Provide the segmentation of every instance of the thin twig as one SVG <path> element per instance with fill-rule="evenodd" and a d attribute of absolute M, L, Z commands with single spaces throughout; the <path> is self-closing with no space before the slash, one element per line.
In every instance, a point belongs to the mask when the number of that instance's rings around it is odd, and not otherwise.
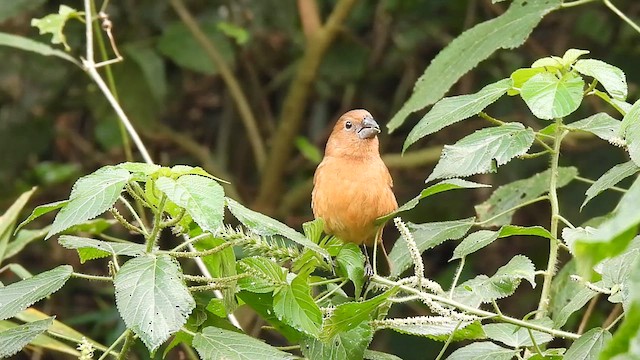
<path fill-rule="evenodd" d="M 583 333 L 592 314 L 598 301 L 599 295 L 600 294 L 596 294 L 590 301 L 588 306 L 582 318 L 578 328 L 577 333 L 581 335 Z"/>
<path fill-rule="evenodd" d="M 608 7 L 617 15 L 627 23 L 635 30 L 639 33 L 640 33 L 640 26 L 639 26 L 628 17 L 614 5 L 609 1 L 611 0 L 604 0 L 605 5 Z"/>

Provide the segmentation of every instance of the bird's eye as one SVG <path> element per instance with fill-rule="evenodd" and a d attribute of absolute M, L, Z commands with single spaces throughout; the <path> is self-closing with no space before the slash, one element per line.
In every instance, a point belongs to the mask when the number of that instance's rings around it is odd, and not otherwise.
<path fill-rule="evenodd" d="M 351 121 L 346 121 L 345 124 L 345 129 L 349 130 L 351 129 L 353 125 Z"/>

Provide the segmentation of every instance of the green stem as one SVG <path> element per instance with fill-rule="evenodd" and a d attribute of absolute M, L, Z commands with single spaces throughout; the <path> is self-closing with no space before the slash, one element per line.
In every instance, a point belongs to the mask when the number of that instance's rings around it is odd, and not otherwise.
<path fill-rule="evenodd" d="M 608 7 L 616 14 L 622 19 L 626 22 L 635 30 L 639 33 L 640 33 L 640 27 L 629 18 L 621 11 L 610 2 L 610 0 L 604 0 L 605 5 Z"/>
<path fill-rule="evenodd" d="M 106 281 L 112 282 L 113 278 L 105 276 L 101 276 L 85 274 L 81 273 L 73 272 L 71 275 L 72 277 L 85 279 L 89 280 Z"/>
<path fill-rule="evenodd" d="M 456 273 L 451 286 L 449 294 L 449 298 L 452 299 L 453 297 L 454 292 L 455 288 L 456 287 L 458 282 L 465 263 L 465 258 L 467 257 L 462 257 L 459 265 L 456 271 Z"/>
<path fill-rule="evenodd" d="M 97 360 L 104 360 L 115 348 L 131 331 L 132 330 L 126 329 L 106 350 Z M 117 357 L 118 356 L 120 355 L 116 353 Z"/>
<path fill-rule="evenodd" d="M 154 222 L 152 230 L 146 240 L 146 252 L 149 253 L 153 250 L 153 246 L 155 245 L 157 238 L 162 228 L 161 223 L 162 218 L 165 204 L 167 199 L 167 196 L 163 194 L 161 197 L 160 202 L 158 206 L 157 212 L 154 217 Z"/>
<path fill-rule="evenodd" d="M 582 5 L 587 3 L 595 1 L 596 0 L 575 0 L 577 1 L 567 2 L 564 3 L 560 6 L 563 8 L 568 8 L 570 7 Z"/>
<path fill-rule="evenodd" d="M 117 359 L 118 360 L 126 360 L 127 358 L 127 354 L 134 341 L 134 337 L 132 332 L 128 330 L 126 331 L 128 331 L 125 337 L 124 343 L 122 347 L 119 355 Z"/>
<path fill-rule="evenodd" d="M 452 306 L 469 314 L 484 318 L 500 321 L 542 332 L 550 334 L 555 337 L 577 340 L 580 336 L 574 333 L 568 332 L 547 327 L 505 315 L 502 315 L 463 304 L 449 298 L 424 292 L 409 286 L 385 278 L 374 274 L 371 281 L 389 288 L 397 287 L 405 292 L 417 295 L 421 298 L 438 302 Z"/>
<path fill-rule="evenodd" d="M 551 293 L 551 287 L 553 276 L 555 275 L 558 257 L 558 229 L 560 212 L 557 191 L 557 184 L 560 150 L 563 137 L 569 132 L 562 129 L 562 117 L 555 120 L 557 127 L 555 134 L 554 147 L 551 158 L 551 163 L 549 189 L 549 200 L 551 208 L 551 217 L 550 232 L 553 236 L 550 240 L 549 258 L 544 278 L 538 309 L 535 318 L 539 319 L 547 316 Z"/>
<path fill-rule="evenodd" d="M 586 178 L 580 176 L 576 176 L 575 179 L 582 182 L 590 184 L 594 184 L 596 181 Z M 607 189 L 612 190 L 619 192 L 624 193 L 628 192 L 626 191 L 628 190 L 619 187 L 613 186 L 612 186 Z"/>
<path fill-rule="evenodd" d="M 447 339 L 441 350 L 435 360 L 439 360 L 443 357 L 446 350 L 451 343 L 454 337 L 455 332 L 457 331 L 459 327 L 462 323 L 462 321 L 460 321 L 456 326 Z"/>

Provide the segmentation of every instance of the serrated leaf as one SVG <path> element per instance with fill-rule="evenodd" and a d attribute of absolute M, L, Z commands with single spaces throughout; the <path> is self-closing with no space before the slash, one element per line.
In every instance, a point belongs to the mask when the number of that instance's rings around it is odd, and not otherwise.
<path fill-rule="evenodd" d="M 562 61 L 565 67 L 574 63 L 580 56 L 585 55 L 590 53 L 591 52 L 587 50 L 575 49 L 571 48 L 566 51 L 562 58 Z"/>
<path fill-rule="evenodd" d="M 586 59 L 582 60 L 578 60 L 573 66 L 575 70 L 584 75 L 592 77 L 599 81 L 612 98 L 621 100 L 625 100 L 628 92 L 626 78 L 624 72 L 617 67 L 596 59 Z"/>
<path fill-rule="evenodd" d="M 145 175 L 150 175 L 159 171 L 162 167 L 158 165 L 154 164 L 145 163 L 131 162 L 126 162 L 114 166 L 128 171 L 131 173 L 135 174 L 137 173 Z"/>
<path fill-rule="evenodd" d="M 396 217 L 399 213 L 413 209 L 419 202 L 421 200 L 432 195 L 451 190 L 491 187 L 491 185 L 482 184 L 455 178 L 453 179 L 446 179 L 441 181 L 422 190 L 420 194 L 401 206 L 395 211 L 376 220 L 376 224 L 380 224 L 384 223 L 390 219 Z"/>
<path fill-rule="evenodd" d="M 126 183 L 130 180 L 131 176 L 129 172 L 123 169 L 119 169 L 112 166 L 108 166 L 102 168 L 91 174 L 81 178 L 75 183 L 71 192 L 68 203 L 64 206 L 56 216 L 46 239 L 70 227 L 91 219 L 103 213 L 112 206 L 120 195 Z"/>
<path fill-rule="evenodd" d="M 244 258 L 237 263 L 239 272 L 250 274 L 249 276 L 238 280 L 238 285 L 241 289 L 258 293 L 266 293 L 274 291 L 278 288 L 287 285 L 286 279 L 287 275 L 287 271 L 274 262 L 262 257 L 252 257 Z"/>
<path fill-rule="evenodd" d="M 477 342 L 458 349 L 451 354 L 446 360 L 510 360 L 517 354 L 518 350 L 504 348 L 491 342 Z"/>
<path fill-rule="evenodd" d="M 422 316 L 420 317 L 414 317 L 407 319 L 398 319 L 399 321 L 392 319 L 383 320 L 381 324 L 376 328 L 390 329 L 402 333 L 417 336 L 423 336 L 438 341 L 446 342 L 451 336 L 451 341 L 474 340 L 487 338 L 481 324 L 477 321 L 473 322 L 456 320 L 450 318 L 439 316 Z"/>
<path fill-rule="evenodd" d="M 319 332 L 322 321 L 322 312 L 310 294 L 310 287 L 307 282 L 308 278 L 308 274 L 304 273 L 300 273 L 292 280 L 290 285 L 279 288 L 274 294 L 273 305 L 274 311 L 278 319 L 298 330 L 312 336 L 317 336 Z"/>
<path fill-rule="evenodd" d="M 364 269 L 365 258 L 358 246 L 352 243 L 348 243 L 343 246 L 335 259 L 337 264 L 336 272 L 339 276 L 347 278 L 354 284 L 354 289 L 355 297 L 359 299 L 363 287 L 365 278 Z"/>
<path fill-rule="evenodd" d="M 619 133 L 621 122 L 618 120 L 605 113 L 597 113 L 585 119 L 568 124 L 567 127 L 570 130 L 579 130 L 589 132 L 608 142 L 612 143 L 616 142 L 619 135 Z"/>
<path fill-rule="evenodd" d="M 620 125 L 620 130 L 619 137 L 623 139 L 627 146 L 628 151 L 632 161 L 637 165 L 640 166 L 640 100 L 637 100 L 632 106 L 624 117 Z"/>
<path fill-rule="evenodd" d="M 49 318 L 20 325 L 0 332 L 0 358 L 10 357 L 15 354 L 32 341 L 37 336 L 46 331 L 53 322 L 54 317 Z"/>
<path fill-rule="evenodd" d="M 249 209 L 243 206 L 231 198 L 226 198 L 228 208 L 235 217 L 247 227 L 259 235 L 266 236 L 280 235 L 301 245 L 312 250 L 329 260 L 330 256 L 327 251 L 311 241 L 297 231 L 278 221 L 267 216 Z"/>
<path fill-rule="evenodd" d="M 35 187 L 30 190 L 23 193 L 16 200 L 0 217 L 0 265 L 5 257 L 9 242 L 12 235 L 19 215 L 33 193 L 34 193 L 36 189 Z"/>
<path fill-rule="evenodd" d="M 433 107 L 416 125 L 411 131 L 404 142 L 403 149 L 403 153 L 412 144 L 418 140 L 426 136 L 434 133 L 445 127 L 466 119 L 479 113 L 507 92 L 511 85 L 511 79 L 504 79 L 486 86 L 475 94 L 463 95 L 445 98 L 437 102 Z"/>
<path fill-rule="evenodd" d="M 499 237 L 520 236 L 534 236 L 543 237 L 549 239 L 553 239 L 552 235 L 549 231 L 544 228 L 540 226 L 536 226 L 526 227 L 514 225 L 505 225 L 501 227 L 499 233 Z"/>
<path fill-rule="evenodd" d="M 65 5 L 60 5 L 59 10 L 57 14 L 50 14 L 40 19 L 31 19 L 31 26 L 38 27 L 40 34 L 46 34 L 48 33 L 52 35 L 51 44 L 63 44 L 66 51 L 70 51 L 71 49 L 66 41 L 66 38 L 64 34 L 64 28 L 68 20 L 74 18 L 81 19 L 83 13 Z"/>
<path fill-rule="evenodd" d="M 55 56 L 71 62 L 76 65 L 81 66 L 79 62 L 71 56 L 63 51 L 54 48 L 46 44 L 38 42 L 28 38 L 21 36 L 10 34 L 0 32 L 0 46 L 6 46 L 22 50 L 36 53 L 45 56 Z"/>
<path fill-rule="evenodd" d="M 165 175 L 173 178 L 178 178 L 185 175 L 198 175 L 206 177 L 215 180 L 220 183 L 225 183 L 229 184 L 229 182 L 225 180 L 210 174 L 206 171 L 200 167 L 196 167 L 185 165 L 175 165 L 169 169 L 169 174 Z M 167 168 L 163 168 L 164 171 Z"/>
<path fill-rule="evenodd" d="M 544 2 L 521 0 L 515 0 L 506 12 L 496 18 L 477 25 L 458 36 L 443 50 L 436 56 L 415 85 L 413 93 L 409 99 L 387 124 L 388 129 L 392 131 L 398 128 L 410 113 L 414 112 L 434 103 L 441 98 L 452 85 L 458 81 L 460 77 L 476 66 L 479 62 L 487 58 L 499 48 L 514 48 L 520 46 L 526 39 L 533 29 L 546 14 L 560 6 L 561 0 L 553 0 Z"/>
<path fill-rule="evenodd" d="M 458 239 L 464 236 L 474 223 L 475 218 L 468 218 L 459 220 L 419 224 L 407 223 L 407 226 L 413 236 L 419 251 L 421 253 L 440 244 L 445 241 Z M 392 265 L 391 277 L 394 278 L 402 274 L 412 263 L 408 248 L 405 241 L 402 238 L 395 242 L 394 246 L 389 254 L 390 261 Z"/>
<path fill-rule="evenodd" d="M 522 68 L 515 71 L 511 74 L 510 78 L 512 82 L 512 87 L 507 92 L 508 95 L 513 96 L 519 94 L 523 85 L 527 81 L 536 74 L 547 71 L 541 67 L 536 68 Z"/>
<path fill-rule="evenodd" d="M 320 359 L 343 360 L 360 359 L 364 357 L 365 350 L 371 341 L 373 336 L 373 332 L 370 325 L 365 321 L 353 329 L 336 334 L 333 338 L 326 341 L 323 341 L 315 337 L 305 336 L 301 342 L 301 352 L 309 359 Z"/>
<path fill-rule="evenodd" d="M 600 354 L 602 350 L 612 338 L 612 337 L 610 332 L 601 328 L 593 328 L 581 336 L 579 339 L 574 342 L 564 355 L 564 360 L 595 360 L 600 359 Z"/>
<path fill-rule="evenodd" d="M 24 280 L 13 283 L 4 287 L 0 287 L 0 321 L 14 316 L 34 303 L 44 298 L 57 291 L 64 285 L 71 275 L 73 271 L 72 267 L 68 265 L 63 265 Z"/>
<path fill-rule="evenodd" d="M 535 138 L 534 131 L 530 128 L 525 128 L 521 123 L 508 123 L 503 125 L 479 130 L 465 137 L 453 145 L 445 145 L 440 159 L 433 171 L 426 181 L 442 178 L 449 178 L 459 176 L 467 176 L 484 173 L 495 172 L 495 168 L 505 164 L 515 157 L 525 154 L 532 144 Z"/>
<path fill-rule="evenodd" d="M 531 337 L 527 328 L 507 323 L 498 323 L 494 324 L 488 324 L 483 327 L 487 337 L 495 341 L 501 342 L 506 345 L 512 347 L 527 347 L 534 346 L 534 342 Z M 547 333 L 531 330 L 536 345 L 543 345 L 553 340 L 553 336 Z M 553 328 L 553 321 L 548 318 L 542 318 L 528 321 L 531 323 L 549 328 Z"/>
<path fill-rule="evenodd" d="M 532 200 L 549 191 L 550 169 L 529 178 L 515 181 L 511 183 L 501 186 L 483 203 L 475 206 L 475 208 L 479 222 L 485 227 L 501 226 L 510 223 L 513 215 L 515 211 L 509 212 L 497 217 L 495 216 L 503 213 L 524 203 Z M 557 189 L 566 185 L 578 175 L 576 167 L 559 167 L 557 175 Z"/>
<path fill-rule="evenodd" d="M 364 355 L 364 359 L 371 360 L 403 360 L 400 358 L 392 354 L 380 352 L 380 351 L 369 350 L 365 350 Z"/>
<path fill-rule="evenodd" d="M 101 258 L 113 255 L 122 255 L 135 257 L 144 255 L 146 252 L 146 246 L 142 244 L 130 243 L 119 243 L 74 236 L 66 235 L 61 235 L 58 241 L 62 246 L 68 249 L 77 249 L 82 263 L 92 259 Z"/>
<path fill-rule="evenodd" d="M 153 352 L 173 334 L 177 332 L 185 324 L 190 313 L 195 307 L 195 302 L 182 279 L 182 273 L 179 265 L 175 259 L 165 255 L 156 256 L 150 255 L 131 259 L 124 263 L 116 275 L 114 280 L 116 303 L 119 312 L 127 327 L 140 337 L 149 350 Z"/>
<path fill-rule="evenodd" d="M 287 360 L 296 358 L 293 355 L 279 350 L 259 340 L 244 334 L 213 327 L 206 327 L 200 333 L 196 333 L 192 342 L 200 357 L 204 359 L 223 359 L 246 360 L 262 359 L 267 360 Z"/>
<path fill-rule="evenodd" d="M 351 330 L 357 327 L 365 321 L 371 320 L 372 316 L 376 309 L 388 299 L 396 291 L 390 290 L 368 300 L 360 302 L 348 302 L 338 305 L 324 321 L 319 338 L 321 341 L 327 341 L 333 338 L 339 333 Z"/>
<path fill-rule="evenodd" d="M 464 239 L 461 242 L 454 250 L 452 258 L 449 261 L 462 258 L 488 245 L 494 241 L 498 238 L 499 233 L 495 231 L 484 230 L 480 230 L 470 234 Z"/>
<path fill-rule="evenodd" d="M 175 204 L 185 209 L 197 224 L 205 231 L 209 231 L 214 232 L 223 225 L 224 209 L 224 189 L 215 181 L 206 177 L 195 175 L 183 175 L 176 180 L 166 177 L 161 177 L 157 179 L 156 184 L 157 188 L 161 191 Z"/>
<path fill-rule="evenodd" d="M 577 272 L 575 260 L 570 260 L 553 279 L 551 294 L 550 312 L 556 328 L 561 328 L 567 321 L 571 315 L 582 308 L 592 298 L 598 293 L 569 278 Z"/>
<path fill-rule="evenodd" d="M 640 167 L 631 161 L 630 161 L 617 165 L 607 171 L 590 186 L 585 193 L 586 197 L 581 207 L 581 209 L 592 199 L 604 191 L 609 189 L 617 184 L 624 179 L 637 173 L 640 171 Z"/>
<path fill-rule="evenodd" d="M 564 67 L 563 59 L 559 57 L 555 56 L 548 57 L 544 57 L 536 60 L 531 66 L 533 68 L 544 68 L 550 70 L 558 70 Z"/>
<path fill-rule="evenodd" d="M 299 343 L 302 333 L 279 320 L 275 315 L 273 308 L 273 295 L 270 293 L 254 293 L 246 291 L 241 291 L 236 294 L 243 302 L 249 306 L 265 321 L 276 329 L 278 333 L 286 337 L 289 342 L 294 343 Z"/>
<path fill-rule="evenodd" d="M 556 77 L 553 73 L 545 72 L 533 76 L 523 84 L 520 94 L 523 99 L 533 114 L 538 118 L 547 120 L 564 117 L 575 111 L 579 106 L 584 95 L 584 80 L 579 76 L 569 73 L 564 74 L 561 78 Z"/>
<path fill-rule="evenodd" d="M 47 204 L 41 205 L 36 207 L 28 217 L 24 221 L 20 223 L 16 229 L 16 232 L 29 223 L 35 219 L 43 215 L 52 211 L 60 208 L 66 205 L 70 200 L 63 200 Z"/>

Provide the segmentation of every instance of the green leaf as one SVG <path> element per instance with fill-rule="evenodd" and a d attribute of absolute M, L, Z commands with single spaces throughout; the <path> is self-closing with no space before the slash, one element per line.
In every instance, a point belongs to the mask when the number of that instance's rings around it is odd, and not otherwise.
<path fill-rule="evenodd" d="M 511 74 L 510 78 L 512 82 L 511 88 L 507 92 L 508 95 L 512 96 L 520 94 L 521 89 L 525 82 L 535 75 L 546 71 L 545 68 L 539 67 L 535 68 L 522 68 L 515 71 Z"/>
<path fill-rule="evenodd" d="M 114 166 L 117 168 L 123 169 L 133 174 L 137 174 L 150 175 L 155 173 L 159 171 L 162 167 L 158 165 L 154 164 L 145 163 L 129 162 L 124 162 Z"/>
<path fill-rule="evenodd" d="M 555 56 L 548 57 L 544 57 L 537 60 L 530 66 L 533 68 L 543 68 L 548 71 L 554 71 L 562 69 L 565 66 L 562 58 Z"/>
<path fill-rule="evenodd" d="M 167 91 L 167 79 L 164 59 L 154 49 L 147 45 L 131 44 L 127 44 L 123 49 L 135 63 L 139 66 L 143 76 L 148 85 L 150 91 L 157 103 L 161 104 L 166 101 Z M 153 164 L 146 164 L 140 163 L 140 165 L 146 165 L 150 168 L 156 167 L 160 169 L 160 166 Z"/>
<path fill-rule="evenodd" d="M 527 347 L 534 346 L 534 344 L 527 328 L 511 324 L 503 323 L 496 323 L 484 325 L 484 330 L 488 338 L 502 343 L 511 347 Z M 547 333 L 531 330 L 531 333 L 536 345 L 543 345 L 553 340 L 553 336 Z M 530 323 L 549 328 L 553 328 L 553 321 L 548 318 L 529 320 Z"/>
<path fill-rule="evenodd" d="M 358 246 L 352 243 L 346 243 L 340 250 L 335 260 L 337 264 L 336 271 L 337 275 L 350 279 L 354 285 L 354 289 L 355 297 L 359 299 L 365 280 L 364 268 L 365 258 Z"/>
<path fill-rule="evenodd" d="M 254 293 L 246 291 L 240 291 L 237 295 L 242 301 L 248 305 L 265 321 L 287 339 L 290 343 L 297 343 L 300 341 L 301 333 L 295 329 L 279 320 L 275 315 L 273 308 L 273 295 L 270 293 Z"/>
<path fill-rule="evenodd" d="M 246 360 L 262 359 L 267 360 L 276 360 L 295 359 L 293 355 L 279 350 L 259 340 L 247 335 L 231 331 L 213 327 L 205 327 L 201 333 L 196 333 L 192 342 L 200 357 L 204 359 L 223 359 Z"/>
<path fill-rule="evenodd" d="M 634 175 L 640 171 L 640 167 L 631 161 L 630 161 L 617 165 L 610 169 L 593 183 L 587 190 L 585 194 L 586 198 L 581 206 L 581 209 L 592 199 L 604 191 L 609 189 L 614 186 L 627 177 Z"/>
<path fill-rule="evenodd" d="M 575 49 L 571 48 L 566 51 L 562 58 L 563 66 L 567 67 L 572 64 L 574 64 L 579 57 L 590 53 L 591 52 L 587 50 Z"/>
<path fill-rule="evenodd" d="M 71 49 L 66 41 L 66 38 L 63 31 L 67 21 L 74 18 L 78 19 L 82 19 L 83 13 L 65 5 L 60 5 L 59 10 L 57 14 L 50 14 L 40 19 L 31 19 L 31 26 L 38 27 L 40 34 L 45 34 L 49 33 L 52 35 L 51 44 L 63 44 L 66 51 L 70 51 Z"/>
<path fill-rule="evenodd" d="M 624 117 L 620 125 L 620 137 L 624 139 L 624 143 L 626 143 L 631 159 L 636 165 L 640 166 L 640 100 L 637 100 L 632 106 Z"/>
<path fill-rule="evenodd" d="M 32 341 L 37 336 L 45 332 L 53 322 L 54 317 L 50 317 L 50 318 L 20 325 L 0 332 L 0 358 L 10 357 L 15 354 Z"/>
<path fill-rule="evenodd" d="M 452 258 L 449 261 L 462 258 L 488 245 L 494 241 L 498 238 L 499 233 L 495 231 L 484 230 L 480 230 L 470 234 L 464 239 L 461 242 L 454 250 Z"/>
<path fill-rule="evenodd" d="M 567 125 L 567 129 L 572 130 L 579 130 L 589 132 L 613 144 L 622 141 L 618 136 L 621 122 L 618 120 L 605 113 L 598 113 L 579 121 L 577 121 Z"/>
<path fill-rule="evenodd" d="M 361 359 L 365 356 L 365 352 L 367 347 L 372 340 L 373 334 L 371 327 L 366 321 L 354 328 L 337 334 L 331 339 L 324 341 L 315 337 L 305 336 L 301 342 L 301 350 L 307 359 L 321 359 L 342 360 Z"/>
<path fill-rule="evenodd" d="M 36 53 L 45 56 L 55 56 L 71 62 L 79 66 L 81 66 L 77 60 L 63 51 L 55 49 L 48 45 L 21 36 L 10 34 L 0 32 L 0 46 L 6 46 Z"/>
<path fill-rule="evenodd" d="M 217 74 L 219 70 L 208 56 L 200 44 L 194 37 L 185 25 L 180 21 L 176 21 L 163 27 L 163 33 L 158 41 L 158 47 L 159 51 L 181 67 L 208 75 L 213 75 Z M 232 46 L 228 39 L 218 28 L 217 24 L 208 21 L 201 24 L 200 27 L 210 41 L 215 44 L 216 48 L 226 63 L 233 64 L 234 56 L 234 51 Z"/>
<path fill-rule="evenodd" d="M 505 225 L 500 228 L 499 235 L 500 238 L 512 236 L 534 236 L 543 237 L 549 239 L 553 239 L 553 235 L 547 230 L 541 226 L 537 226 L 525 227 L 514 225 Z"/>
<path fill-rule="evenodd" d="M 265 293 L 272 292 L 281 287 L 288 285 L 286 281 L 287 274 L 287 270 L 281 267 L 274 262 L 266 258 L 257 256 L 253 257 L 244 258 L 237 263 L 239 272 L 249 274 L 250 276 L 238 280 L 238 285 L 241 289 L 258 293 Z"/>
<path fill-rule="evenodd" d="M 197 224 L 205 231 L 209 231 L 214 232 L 223 225 L 224 209 L 224 189 L 215 181 L 206 177 L 195 175 L 183 175 L 176 180 L 166 177 L 160 177 L 156 182 L 157 188 L 161 191 L 175 204 L 185 209 Z"/>
<path fill-rule="evenodd" d="M 127 327 L 140 337 L 149 350 L 153 352 L 173 334 L 177 332 L 186 322 L 189 315 L 195 306 L 195 302 L 182 278 L 182 273 L 179 265 L 175 259 L 165 255 L 157 256 L 149 255 L 131 259 L 124 263 L 116 275 L 114 280 L 116 303 L 119 312 Z"/>
<path fill-rule="evenodd" d="M 316 252 L 328 259 L 331 258 L 327 251 L 311 241 L 301 234 L 284 224 L 276 220 L 247 208 L 230 198 L 226 198 L 228 208 L 237 219 L 257 234 L 263 236 L 271 236 L 278 235 L 282 236 Z"/>
<path fill-rule="evenodd" d="M 24 229 L 17 232 L 13 241 L 8 244 L 4 255 L 4 259 L 7 259 L 17 254 L 21 251 L 29 244 L 32 242 L 43 239 L 46 235 L 48 231 L 48 227 L 44 227 L 46 228 L 36 230 Z"/>
<path fill-rule="evenodd" d="M 544 72 L 533 76 L 522 86 L 521 92 L 521 96 L 533 114 L 540 119 L 551 119 L 564 117 L 575 111 L 579 106 L 583 98 L 584 82 L 581 77 L 572 73 L 566 73 L 560 78 L 556 77 L 553 73 Z"/>
<path fill-rule="evenodd" d="M 379 306 L 386 302 L 391 295 L 397 291 L 389 289 L 388 291 L 368 300 L 360 302 L 348 302 L 338 305 L 324 322 L 320 333 L 319 340 L 324 341 L 328 341 L 338 334 L 344 332 L 354 329 L 359 326 L 364 322 L 372 319 L 372 315 Z"/>
<path fill-rule="evenodd" d="M 596 360 L 601 359 L 600 354 L 602 350 L 607 344 L 611 340 L 612 336 L 610 332 L 601 328 L 593 328 L 582 335 L 579 339 L 574 342 L 564 355 L 564 360 Z"/>
<path fill-rule="evenodd" d="M 87 176 L 80 178 L 74 185 L 70 195 L 69 201 L 56 216 L 46 239 L 70 227 L 91 219 L 101 214 L 110 208 L 116 201 L 120 195 L 126 183 L 130 180 L 131 176 L 128 171 L 111 166 L 106 166 Z"/>
<path fill-rule="evenodd" d="M 459 285 L 454 293 L 454 298 L 473 299 L 473 304 L 486 303 L 512 295 L 523 279 L 529 281 L 535 288 L 535 268 L 531 260 L 522 255 L 516 255 L 507 264 L 503 266 L 491 277 L 484 275 L 480 275 Z M 463 303 L 467 303 L 462 299 Z"/>
<path fill-rule="evenodd" d="M 72 267 L 68 265 L 63 265 L 24 280 L 13 283 L 4 287 L 0 287 L 0 320 L 8 319 L 40 300 L 59 290 L 64 285 L 71 275 L 73 271 Z"/>
<path fill-rule="evenodd" d="M 322 154 L 319 148 L 311 143 L 308 138 L 302 136 L 298 136 L 295 140 L 295 145 L 302 155 L 305 158 L 315 165 L 319 164 L 322 160 Z"/>
<path fill-rule="evenodd" d="M 417 124 L 411 131 L 407 137 L 403 147 L 403 151 L 418 140 L 428 135 L 435 133 L 443 128 L 468 118 L 479 113 L 507 92 L 511 85 L 511 79 L 504 79 L 486 86 L 478 92 L 474 94 L 464 95 L 445 98 L 437 102 L 433 107 Z"/>
<path fill-rule="evenodd" d="M 35 187 L 30 190 L 21 194 L 19 198 L 0 216 L 0 265 L 5 257 L 11 236 L 14 232 L 16 222 L 20 213 L 36 189 Z"/>
<path fill-rule="evenodd" d="M 407 223 L 407 226 L 413 236 L 418 248 L 421 253 L 440 244 L 444 241 L 458 239 L 464 236 L 474 223 L 475 218 L 468 218 L 459 220 L 419 224 Z M 411 257 L 406 243 L 403 239 L 399 239 L 394 245 L 389 255 L 390 261 L 392 265 L 391 273 L 391 277 L 395 278 L 401 275 L 412 263 Z"/>
<path fill-rule="evenodd" d="M 548 191 L 550 178 L 550 170 L 546 170 L 529 178 L 520 180 L 501 186 L 483 203 L 475 206 L 478 219 L 482 226 L 486 227 L 501 226 L 510 223 L 515 210 L 507 212 L 510 209 L 515 208 L 540 196 Z M 578 175 L 576 167 L 559 167 L 557 175 L 557 189 L 566 185 Z"/>
<path fill-rule="evenodd" d="M 440 178 L 449 178 L 459 176 L 468 176 L 482 173 L 495 172 L 496 167 L 505 164 L 515 157 L 525 154 L 532 144 L 535 138 L 534 131 L 530 128 L 525 128 L 521 123 L 508 123 L 503 125 L 479 130 L 463 138 L 453 145 L 445 145 L 440 158 L 431 175 L 427 178 L 427 182 Z"/>
<path fill-rule="evenodd" d="M 458 349 L 451 354 L 446 360 L 510 360 L 517 354 L 518 350 L 504 348 L 491 342 L 476 342 Z"/>
<path fill-rule="evenodd" d="M 558 328 L 564 326 L 571 315 L 582 308 L 587 302 L 597 294 L 596 292 L 575 281 L 571 280 L 571 276 L 577 272 L 576 263 L 574 259 L 567 263 L 553 279 L 552 285 L 550 309 L 555 327 Z"/>
<path fill-rule="evenodd" d="M 392 354 L 371 350 L 365 350 L 364 355 L 364 359 L 371 360 L 402 360 L 402 359 Z"/>
<path fill-rule="evenodd" d="M 494 19 L 481 23 L 466 31 L 449 43 L 449 45 L 436 56 L 415 85 L 413 93 L 409 99 L 389 122 L 387 126 L 390 131 L 397 129 L 404 121 L 409 114 L 434 103 L 442 97 L 462 76 L 500 48 L 507 49 L 518 47 L 525 41 L 533 29 L 545 15 L 561 5 L 561 0 L 552 0 L 543 2 L 522 0 L 515 0 L 506 12 Z"/>
<path fill-rule="evenodd" d="M 16 229 L 16 232 L 29 223 L 35 219 L 54 210 L 58 209 L 65 206 L 70 200 L 63 200 L 47 204 L 41 205 L 36 207 L 32 212 L 27 219 L 20 223 Z"/>
<path fill-rule="evenodd" d="M 250 33 L 245 29 L 239 26 L 229 22 L 221 21 L 217 23 L 217 28 L 229 37 L 234 39 L 238 45 L 243 45 L 247 43 L 250 37 Z"/>
<path fill-rule="evenodd" d="M 273 308 L 278 319 L 298 330 L 312 336 L 318 336 L 322 322 L 322 312 L 310 294 L 310 287 L 308 284 L 308 273 L 300 273 L 292 280 L 290 285 L 281 287 L 275 291 L 273 302 Z"/>
<path fill-rule="evenodd" d="M 441 181 L 422 190 L 420 194 L 401 206 L 395 211 L 376 220 L 376 224 L 380 224 L 384 223 L 390 219 L 396 217 L 399 213 L 413 209 L 419 202 L 421 200 L 432 195 L 451 190 L 462 189 L 491 187 L 490 185 L 482 184 L 455 178 L 453 179 L 446 179 Z"/>
<path fill-rule="evenodd" d="M 113 255 L 124 255 L 134 257 L 143 256 L 146 252 L 146 246 L 142 244 L 130 243 L 123 243 L 111 242 L 81 237 L 66 235 L 61 235 L 58 240 L 59 244 L 68 249 L 77 249 L 80 257 L 81 263 L 98 258 L 107 257 Z"/>
<path fill-rule="evenodd" d="M 625 100 L 628 92 L 626 78 L 624 72 L 616 66 L 611 65 L 599 60 L 591 59 L 586 59 L 582 60 L 579 60 L 573 65 L 573 69 L 584 75 L 592 77 L 599 81 L 612 98 L 621 100 Z"/>
<path fill-rule="evenodd" d="M 393 319 L 383 320 L 381 324 L 376 328 L 381 329 L 390 329 L 402 333 L 417 336 L 423 336 L 438 341 L 446 342 L 450 337 L 453 332 L 452 341 L 485 339 L 486 335 L 481 324 L 477 321 L 473 322 L 456 320 L 450 318 L 439 316 L 421 316 L 409 318 L 407 322 L 404 318 L 399 321 Z"/>

